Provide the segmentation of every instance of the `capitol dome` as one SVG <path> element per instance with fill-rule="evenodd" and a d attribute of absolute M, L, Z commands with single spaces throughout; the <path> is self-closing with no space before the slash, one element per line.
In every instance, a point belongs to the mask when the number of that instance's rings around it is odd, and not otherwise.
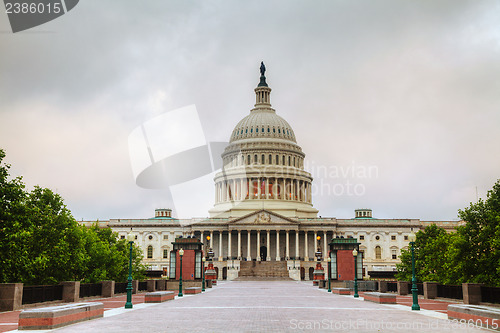
<path fill-rule="evenodd" d="M 315 218 L 318 211 L 312 207 L 312 177 L 310 173 L 304 170 L 304 161 L 305 155 L 296 141 L 295 134 L 288 122 L 276 114 L 270 103 L 271 88 L 266 84 L 265 66 L 261 63 L 261 75 L 259 85 L 255 88 L 256 100 L 254 108 L 234 128 L 227 146 L 222 154 L 223 170 L 215 175 L 215 205 L 209 212 L 211 217 L 225 218 L 243 216 L 260 209 L 266 209 L 288 217 Z"/>
<path fill-rule="evenodd" d="M 230 143 L 237 140 L 260 138 L 278 138 L 292 141 L 296 143 L 295 135 L 291 127 L 286 120 L 276 114 L 273 109 L 253 109 L 251 113 L 240 121 L 236 126 L 233 131 L 230 139 Z"/>

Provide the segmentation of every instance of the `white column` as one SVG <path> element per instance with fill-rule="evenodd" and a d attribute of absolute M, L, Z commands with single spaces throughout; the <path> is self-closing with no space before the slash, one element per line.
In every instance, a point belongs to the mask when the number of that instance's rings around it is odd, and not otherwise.
<path fill-rule="evenodd" d="M 276 261 L 280 261 L 280 249 L 279 242 L 280 244 L 279 239 L 279 230 L 276 230 Z"/>
<path fill-rule="evenodd" d="M 267 177 L 265 180 L 265 199 L 269 199 L 269 180 Z"/>
<path fill-rule="evenodd" d="M 238 230 L 238 246 L 237 257 L 239 261 L 241 258 L 241 230 Z"/>
<path fill-rule="evenodd" d="M 270 250 L 270 230 L 267 230 L 267 250 L 266 261 L 271 261 Z"/>
<path fill-rule="evenodd" d="M 295 243 L 296 250 L 295 257 L 297 261 L 299 257 L 299 232 L 300 231 L 296 230 L 296 239 L 295 241 L 296 245 Z"/>
<path fill-rule="evenodd" d="M 247 233 L 248 237 L 247 238 L 247 261 L 251 261 L 251 230 L 248 230 Z"/>
<path fill-rule="evenodd" d="M 215 203 L 218 203 L 218 184 L 216 184 L 215 189 Z"/>
<path fill-rule="evenodd" d="M 324 249 L 323 254 L 323 258 L 326 258 L 328 253 L 327 250 L 327 244 L 326 231 L 323 231 L 323 243 Z"/>
<path fill-rule="evenodd" d="M 223 261 L 222 250 L 222 231 L 219 231 L 219 261 Z"/>
<path fill-rule="evenodd" d="M 286 260 L 288 260 L 290 256 L 289 253 L 289 230 L 286 230 Z"/>
<path fill-rule="evenodd" d="M 244 189 L 244 179 L 242 179 L 244 178 L 240 179 L 240 199 L 241 201 L 245 199 L 244 197 L 246 193 L 246 191 Z"/>
<path fill-rule="evenodd" d="M 231 230 L 229 230 L 228 233 L 228 254 L 229 260 L 233 260 L 230 258 L 232 257 L 231 250 L 231 245 L 232 247 L 231 240 Z"/>
<path fill-rule="evenodd" d="M 261 260 L 260 247 L 260 230 L 257 230 L 257 256 L 256 260 L 259 261 Z"/>
<path fill-rule="evenodd" d="M 258 199 L 261 199 L 261 181 L 260 176 L 257 181 L 257 191 Z"/>
<path fill-rule="evenodd" d="M 314 255 L 315 255 L 317 248 L 317 231 L 315 231 L 314 234 L 314 241 L 313 245 L 314 243 L 313 249 Z"/>
<path fill-rule="evenodd" d="M 308 233 L 309 232 L 305 231 L 305 244 L 304 255 L 304 259 L 305 261 L 309 261 L 308 248 Z"/>
<path fill-rule="evenodd" d="M 213 251 L 213 230 L 210 230 L 210 247 Z"/>

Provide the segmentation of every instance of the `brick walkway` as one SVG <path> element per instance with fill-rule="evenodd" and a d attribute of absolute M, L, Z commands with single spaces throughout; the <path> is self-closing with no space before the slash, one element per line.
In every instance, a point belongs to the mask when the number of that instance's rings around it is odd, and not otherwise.
<path fill-rule="evenodd" d="M 452 322 L 442 319 L 447 315 L 424 308 L 438 306 L 440 311 L 443 306 L 434 305 L 437 301 L 421 300 L 423 311 L 411 311 L 407 305 L 381 305 L 356 299 L 351 296 L 338 296 L 312 286 L 311 282 L 279 281 L 234 281 L 232 282 L 221 282 L 215 287 L 200 295 L 187 296 L 159 304 L 137 304 L 133 310 L 122 309 L 125 298 L 104 299 L 105 307 L 112 308 L 120 302 L 120 307 L 106 311 L 103 318 L 72 325 L 54 331 L 59 333 L 70 332 L 256 332 L 327 332 L 338 331 L 361 332 L 480 332 L 485 331 L 475 328 L 462 328 Z M 406 296 L 397 298 L 406 304 L 412 298 Z M 140 302 L 140 296 L 136 296 L 134 302 Z"/>

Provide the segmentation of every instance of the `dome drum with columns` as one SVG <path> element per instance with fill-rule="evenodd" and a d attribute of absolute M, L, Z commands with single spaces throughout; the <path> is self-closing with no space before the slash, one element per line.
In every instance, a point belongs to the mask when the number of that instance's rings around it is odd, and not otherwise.
<path fill-rule="evenodd" d="M 296 142 L 295 134 L 290 125 L 271 108 L 270 99 L 271 88 L 268 87 L 262 70 L 260 84 L 255 88 L 256 100 L 255 107 L 251 110 L 249 115 L 242 119 L 233 130 L 229 143 L 222 155 L 224 169 L 215 176 L 215 203 L 214 208 L 210 210 L 210 217 L 239 217 L 260 209 L 267 209 L 288 217 L 316 217 L 318 211 L 312 207 L 311 185 L 312 181 L 311 174 L 304 170 L 304 154 L 300 146 Z"/>

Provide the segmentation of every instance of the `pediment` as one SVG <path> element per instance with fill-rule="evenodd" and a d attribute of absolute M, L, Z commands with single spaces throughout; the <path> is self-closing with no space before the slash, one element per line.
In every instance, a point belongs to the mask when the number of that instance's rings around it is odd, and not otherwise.
<path fill-rule="evenodd" d="M 259 210 L 238 218 L 230 222 L 229 221 L 229 225 L 295 225 L 299 225 L 299 222 L 295 221 L 292 219 L 270 211 L 266 210 Z"/>

